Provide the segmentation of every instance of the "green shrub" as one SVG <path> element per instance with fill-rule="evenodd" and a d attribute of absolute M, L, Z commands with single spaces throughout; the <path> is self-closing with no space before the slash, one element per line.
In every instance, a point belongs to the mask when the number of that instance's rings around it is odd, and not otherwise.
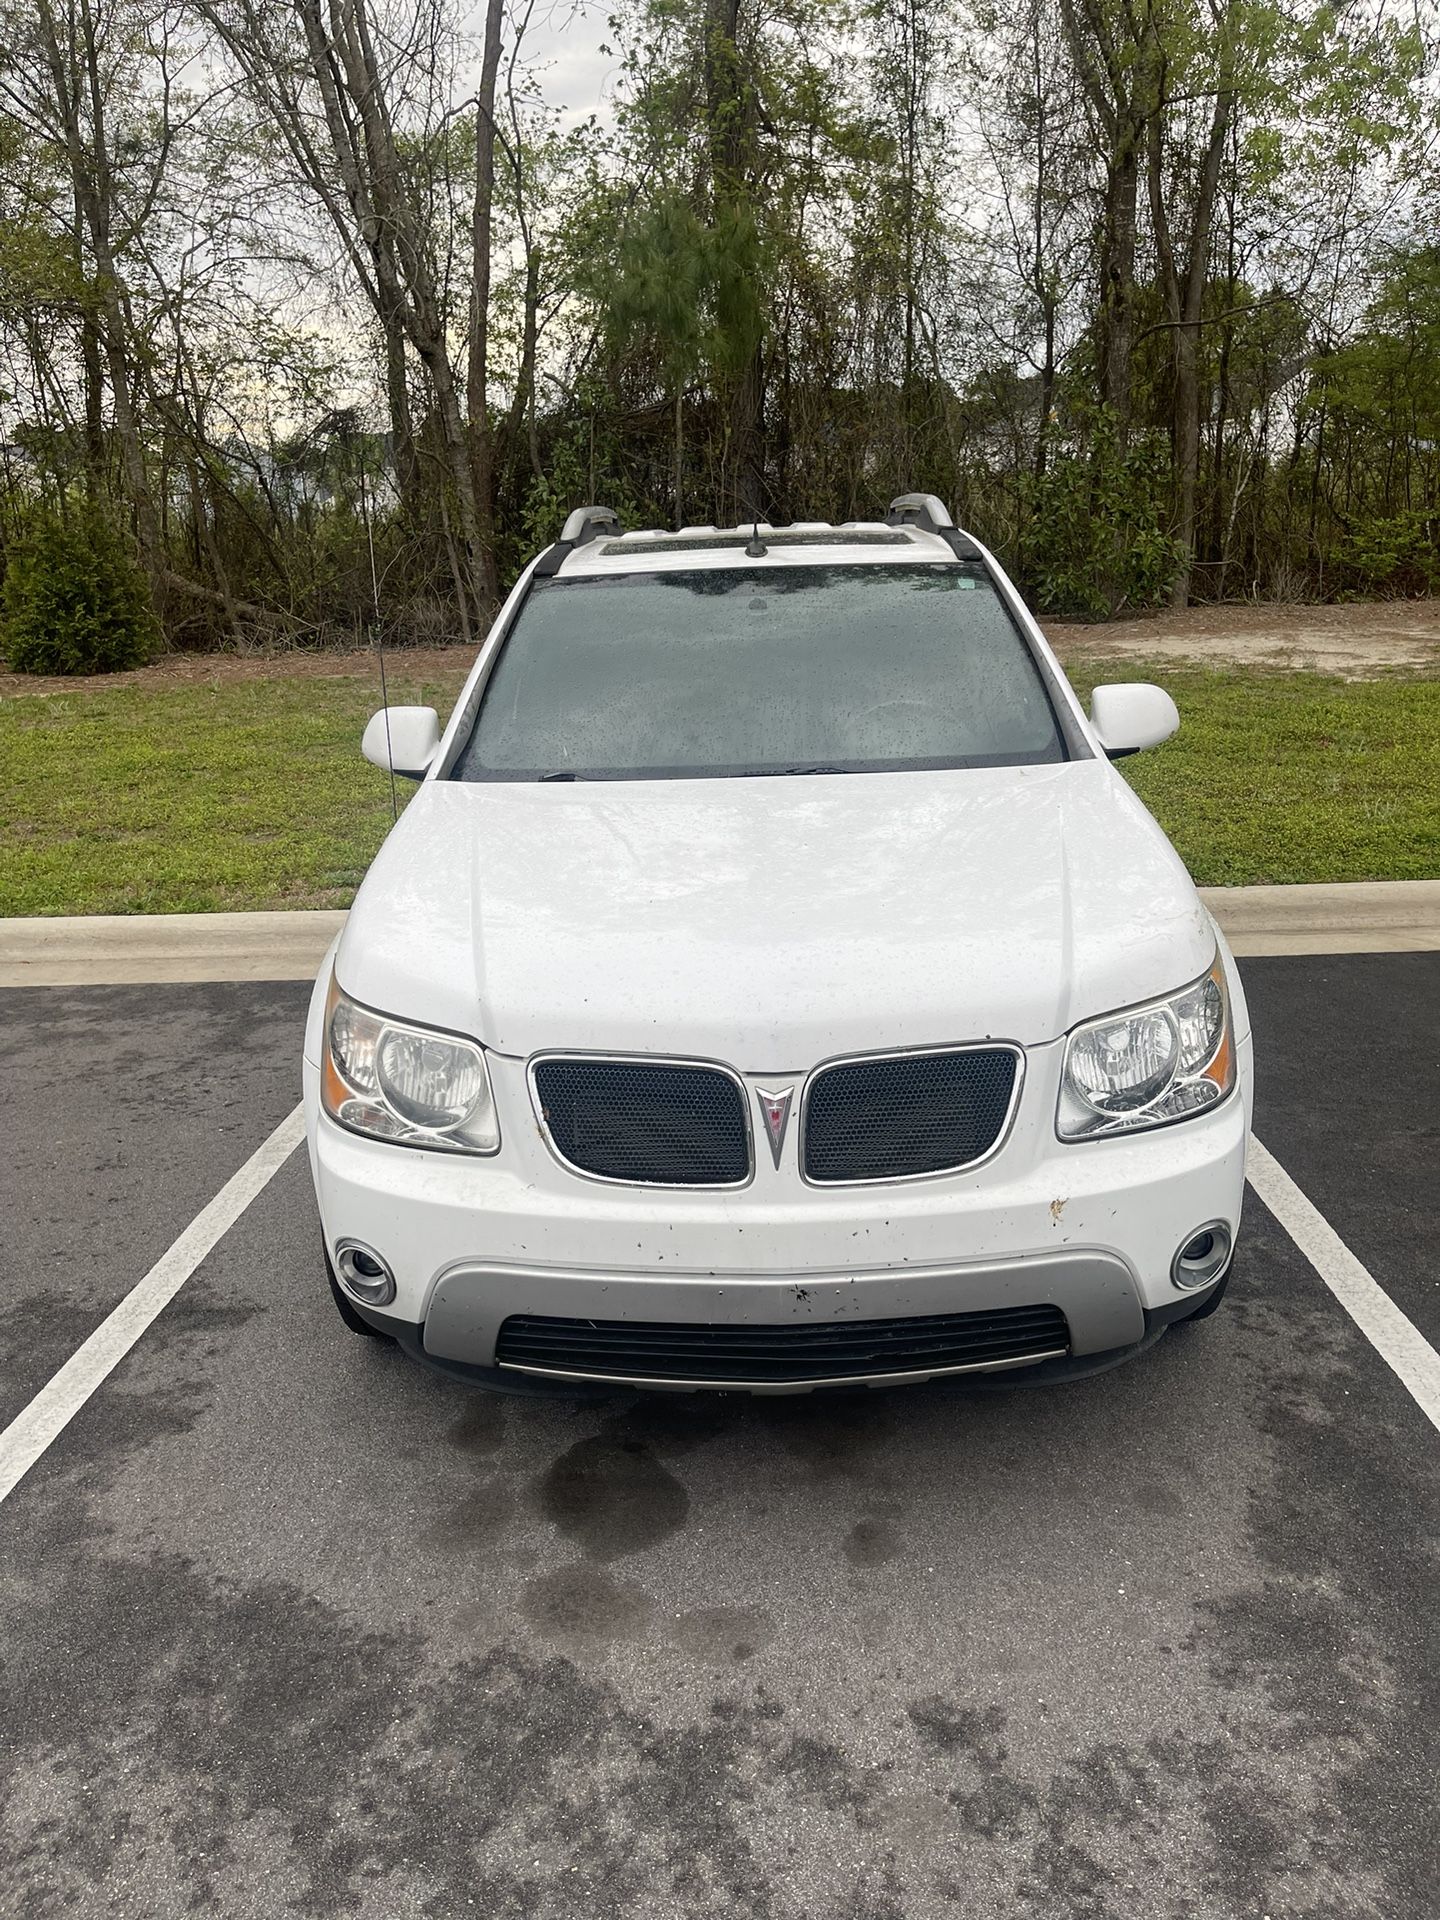
<path fill-rule="evenodd" d="M 1151 438 L 1122 450 L 1109 423 L 1102 419 L 1086 452 L 1058 452 L 1042 477 L 1029 479 L 1024 494 L 1028 515 L 1021 565 L 1022 582 L 1039 612 L 1090 620 L 1106 619 L 1124 608 L 1138 609 L 1157 605 L 1166 598 L 1179 565 L 1179 551 L 1164 522 L 1162 511 L 1166 457 L 1163 446 Z"/>
<path fill-rule="evenodd" d="M 160 649 L 161 639 L 146 580 L 117 529 L 98 514 L 77 514 L 65 520 L 47 515 L 8 556 L 0 646 L 13 671 L 38 674 L 75 675 L 121 671 L 141 665 Z"/>
<path fill-rule="evenodd" d="M 1440 587 L 1440 550 L 1433 535 L 1434 518 L 1415 510 L 1387 518 L 1377 518 L 1351 526 L 1336 553 L 1336 562 L 1362 594 L 1427 594 Z"/>

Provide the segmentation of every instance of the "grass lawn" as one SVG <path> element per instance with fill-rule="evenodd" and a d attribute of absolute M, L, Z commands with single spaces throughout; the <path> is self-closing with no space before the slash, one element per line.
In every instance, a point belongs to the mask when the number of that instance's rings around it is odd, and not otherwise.
<path fill-rule="evenodd" d="M 1200 885 L 1224 885 L 1429 878 L 1440 877 L 1440 680 L 1394 676 L 1365 681 L 1253 668 L 1201 669 L 1111 660 L 1096 668 L 1072 659 L 1067 664 L 1072 684 L 1086 701 L 1096 680 L 1153 679 L 1170 690 L 1181 713 L 1181 731 L 1171 742 L 1118 764 L 1167 833 Z"/>
<path fill-rule="evenodd" d="M 0 915 L 198 911 L 347 905 L 390 824 L 389 779 L 360 758 L 360 732 L 381 700 L 374 677 L 287 677 L 278 668 L 274 678 L 152 689 L 102 689 L 0 700 Z M 391 700 L 435 704 L 447 713 L 465 673 L 459 654 L 447 684 L 390 674 Z M 399 781 L 401 803 L 412 788 Z"/>
<path fill-rule="evenodd" d="M 278 664 L 272 678 L 162 689 L 112 688 L 0 699 L 0 915 L 181 911 L 345 905 L 389 825 L 388 782 L 358 756 L 363 722 L 379 703 L 374 677 L 287 677 Z M 1202 885 L 1440 876 L 1440 681 L 1396 678 L 1347 683 L 1321 675 L 1234 668 L 1178 670 L 1171 664 L 1150 671 L 1174 693 L 1184 721 L 1177 740 L 1121 764 Z M 465 670 L 460 656 L 447 679 L 416 679 L 396 662 L 390 697 L 449 707 Z M 1146 678 L 1143 665 L 1071 662 L 1071 678 L 1084 696 L 1097 678 Z"/>

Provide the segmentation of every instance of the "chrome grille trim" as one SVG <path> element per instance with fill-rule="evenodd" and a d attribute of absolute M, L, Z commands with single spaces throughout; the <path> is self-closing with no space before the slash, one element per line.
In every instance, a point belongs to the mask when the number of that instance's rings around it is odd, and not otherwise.
<path fill-rule="evenodd" d="M 1015 1370 L 1066 1357 L 1068 1347 L 1049 1347 L 1009 1359 L 935 1366 L 918 1371 L 851 1374 L 824 1378 L 711 1380 L 661 1376 L 651 1377 L 551 1369 L 508 1361 L 496 1362 L 501 1370 L 537 1377 L 625 1387 L 688 1391 L 771 1393 L 805 1392 L 848 1387 L 885 1387 L 914 1384 L 947 1377 Z"/>
<path fill-rule="evenodd" d="M 904 1049 L 885 1049 L 835 1056 L 820 1063 L 807 1075 L 802 1092 L 797 1137 L 798 1170 L 803 1184 L 822 1191 L 856 1187 L 909 1184 L 949 1177 L 981 1167 L 1002 1150 L 1013 1129 L 1025 1079 L 1027 1062 L 1024 1048 L 1014 1041 L 986 1040 Z M 834 1069 L 849 1066 L 974 1053 L 1010 1053 L 1016 1062 L 1008 1107 L 993 1142 L 983 1153 L 959 1162 L 921 1172 L 838 1179 L 816 1179 L 806 1169 L 811 1097 L 817 1082 Z"/>
<path fill-rule="evenodd" d="M 553 1049 L 534 1054 L 527 1063 L 526 1078 L 533 1109 L 541 1137 L 555 1161 L 576 1176 L 599 1184 L 660 1192 L 736 1192 L 752 1184 L 755 1171 L 755 1153 L 749 1089 L 742 1076 L 725 1063 L 708 1058 L 618 1052 L 607 1050 Z M 548 1125 L 536 1078 L 537 1070 L 549 1062 L 579 1062 L 626 1067 L 677 1068 L 718 1074 L 732 1083 L 737 1090 L 743 1120 L 746 1167 L 744 1178 L 721 1182 L 690 1182 L 632 1179 L 596 1172 L 567 1158 Z"/>
<path fill-rule="evenodd" d="M 584 1318 L 523 1313 L 506 1315 L 496 1337 L 495 1364 L 507 1370 L 556 1378 L 757 1391 L 906 1380 L 1031 1365 L 1069 1351 L 1070 1333 L 1063 1309 L 1055 1302 L 1034 1302 L 920 1315 L 714 1322 Z"/>

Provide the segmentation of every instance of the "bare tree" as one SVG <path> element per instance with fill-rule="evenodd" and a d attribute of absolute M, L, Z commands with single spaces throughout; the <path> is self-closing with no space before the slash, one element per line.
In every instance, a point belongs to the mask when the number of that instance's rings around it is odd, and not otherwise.
<path fill-rule="evenodd" d="M 136 384 L 137 342 L 121 260 L 128 236 L 148 215 L 160 190 L 169 144 L 162 120 L 162 137 L 126 197 L 113 143 L 112 104 L 132 79 L 134 37 L 145 34 L 151 19 L 122 0 L 37 0 L 31 35 L 11 38 L 0 80 L 0 98 L 61 157 L 68 176 L 78 268 L 86 283 L 81 331 L 88 450 L 93 464 L 102 459 L 102 383 L 107 383 L 113 435 L 142 561 L 157 586 L 163 576 L 160 525 L 145 454 Z"/>
<path fill-rule="evenodd" d="M 475 617 L 487 621 L 495 598 L 493 547 L 482 499 L 463 383 L 457 376 L 425 200 L 400 156 L 387 71 L 382 65 L 366 0 L 196 0 L 197 10 L 220 34 L 256 101 L 280 137 L 305 188 L 313 194 L 339 237 L 360 287 L 376 314 L 386 343 L 387 385 L 393 410 L 409 421 L 399 338 L 409 343 L 425 372 L 438 426 L 444 485 L 455 515 L 462 552 L 462 589 Z M 404 63 L 411 38 L 434 30 L 424 8 L 391 39 L 394 65 Z M 433 139 L 443 134 L 444 124 L 419 130 Z"/>
<path fill-rule="evenodd" d="M 1171 594 L 1176 609 L 1187 606 L 1194 555 L 1200 447 L 1199 332 L 1203 318 L 1221 164 L 1236 108 L 1235 51 L 1232 30 L 1235 0 L 1223 0 L 1223 8 L 1213 3 L 1213 73 L 1206 77 L 1210 99 L 1208 121 L 1188 179 L 1188 232 L 1177 232 L 1166 175 L 1167 124 L 1177 77 L 1164 45 L 1155 51 L 1156 98 L 1147 130 L 1147 181 L 1158 276 L 1166 307 L 1173 365 L 1173 433 L 1176 498 L 1175 531 L 1181 559 Z M 1179 82 L 1190 99 L 1205 97 L 1206 86 L 1197 87 L 1193 62 Z"/>

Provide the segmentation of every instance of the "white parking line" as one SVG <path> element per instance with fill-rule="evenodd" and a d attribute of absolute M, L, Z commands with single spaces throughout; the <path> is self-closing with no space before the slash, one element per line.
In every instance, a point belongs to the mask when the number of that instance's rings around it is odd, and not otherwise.
<path fill-rule="evenodd" d="M 265 1187 L 304 1136 L 303 1110 L 298 1103 L 145 1275 L 0 1435 L 0 1503 L 7 1496 L 128 1352 L 238 1218 Z"/>
<path fill-rule="evenodd" d="M 1249 1183 L 1372 1345 L 1410 1393 L 1432 1424 L 1440 1431 L 1440 1356 L 1378 1283 L 1267 1149 L 1251 1136 L 1246 1169 Z"/>

